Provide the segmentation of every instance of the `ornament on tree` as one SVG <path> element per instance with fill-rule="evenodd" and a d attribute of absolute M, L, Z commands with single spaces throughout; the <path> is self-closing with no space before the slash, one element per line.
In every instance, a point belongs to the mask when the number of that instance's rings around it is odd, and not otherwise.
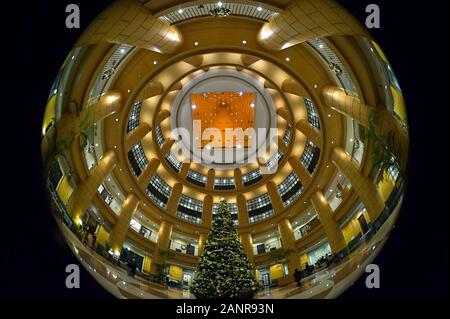
<path fill-rule="evenodd" d="M 214 216 L 212 228 L 204 245 L 203 253 L 200 257 L 200 261 L 195 272 L 195 277 L 191 292 L 198 298 L 204 299 L 211 298 L 251 298 L 255 295 L 257 288 L 257 284 L 252 266 L 248 259 L 245 251 L 239 241 L 238 235 L 232 220 L 229 206 L 225 200 L 222 200 L 219 205 L 217 214 Z"/>

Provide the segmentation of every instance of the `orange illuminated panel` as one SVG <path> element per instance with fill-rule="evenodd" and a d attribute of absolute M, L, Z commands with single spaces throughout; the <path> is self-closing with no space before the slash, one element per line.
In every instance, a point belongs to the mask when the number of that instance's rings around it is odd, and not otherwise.
<path fill-rule="evenodd" d="M 221 138 L 218 139 L 213 136 L 209 137 L 209 140 L 203 140 L 198 145 L 202 148 L 208 144 L 215 148 L 236 147 L 238 142 L 236 138 L 232 138 L 232 140 L 226 140 L 225 129 L 241 129 L 245 132 L 246 129 L 254 127 L 254 111 L 256 94 L 251 92 L 212 92 L 208 93 L 199 93 L 191 94 L 192 110 L 193 121 L 197 120 L 201 122 L 201 137 L 206 129 L 215 128 L 221 132 Z M 244 134 L 242 147 L 248 148 L 248 137 Z"/>

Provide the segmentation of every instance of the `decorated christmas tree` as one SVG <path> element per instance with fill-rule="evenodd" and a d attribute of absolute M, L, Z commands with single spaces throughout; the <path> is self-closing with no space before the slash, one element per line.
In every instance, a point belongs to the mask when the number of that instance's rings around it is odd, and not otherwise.
<path fill-rule="evenodd" d="M 222 200 L 219 205 L 217 214 L 214 216 L 212 228 L 208 236 L 197 268 L 195 273 L 195 277 L 191 292 L 198 298 L 252 298 L 256 292 L 257 284 L 252 267 L 244 250 L 239 241 L 238 235 L 232 220 L 229 206 L 225 200 Z"/>

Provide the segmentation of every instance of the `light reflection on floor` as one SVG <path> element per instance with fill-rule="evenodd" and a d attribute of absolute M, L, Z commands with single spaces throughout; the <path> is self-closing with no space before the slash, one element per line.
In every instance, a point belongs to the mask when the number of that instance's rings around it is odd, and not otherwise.
<path fill-rule="evenodd" d="M 265 288 L 257 293 L 256 298 L 267 299 L 287 298 L 292 299 L 309 299 L 336 298 L 358 279 L 365 270 L 366 266 L 371 263 L 383 246 L 387 239 L 397 217 L 400 204 L 376 234 L 367 242 L 363 244 L 348 256 L 339 264 L 331 268 L 320 271 L 302 280 L 302 286 L 298 287 L 295 283 L 282 287 Z M 89 247 L 84 246 L 72 232 L 63 224 L 59 224 L 61 229 L 71 248 L 79 260 L 92 276 L 106 289 L 116 297 L 121 299 L 128 298 L 151 299 L 169 298 L 174 299 L 189 299 L 194 298 L 189 291 L 165 286 L 150 282 L 138 276 L 134 278 L 128 276 L 125 270 L 111 263 L 98 255 Z"/>

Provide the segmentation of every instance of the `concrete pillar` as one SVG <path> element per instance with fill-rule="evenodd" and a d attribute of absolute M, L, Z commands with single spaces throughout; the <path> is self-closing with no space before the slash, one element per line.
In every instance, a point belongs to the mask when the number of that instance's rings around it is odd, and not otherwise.
<path fill-rule="evenodd" d="M 198 254 L 200 257 L 204 249 L 204 245 L 205 245 L 208 235 L 209 234 L 204 233 L 200 233 L 199 237 L 198 250 Z"/>
<path fill-rule="evenodd" d="M 305 0 L 291 0 L 284 11 L 280 14 L 272 18 L 262 26 L 257 36 L 258 43 L 269 50 L 283 50 L 292 46 L 317 38 L 321 38 L 342 35 L 354 35 L 370 37 L 365 29 L 357 19 L 356 19 L 340 5 L 336 2 L 331 0 L 317 0 L 313 1 Z"/>
<path fill-rule="evenodd" d="M 176 183 L 173 188 L 169 199 L 167 204 L 166 211 L 171 215 L 175 216 L 179 203 L 180 198 L 182 194 L 183 186 L 181 183 Z"/>
<path fill-rule="evenodd" d="M 253 242 L 251 233 L 247 232 L 248 233 L 244 233 L 240 234 L 240 240 L 241 244 L 243 247 L 251 264 L 253 265 L 254 263 L 253 246 Z"/>
<path fill-rule="evenodd" d="M 309 124 L 306 120 L 302 119 L 303 120 L 298 121 L 296 125 L 296 128 L 307 137 L 316 145 L 321 145 L 321 140 L 322 140 L 320 132 L 315 128 Z"/>
<path fill-rule="evenodd" d="M 206 195 L 204 198 L 203 204 L 202 221 L 202 225 L 208 227 L 209 229 L 212 225 L 212 213 L 213 201 L 213 197 L 210 195 Z"/>
<path fill-rule="evenodd" d="M 166 254 L 163 253 L 168 250 L 169 250 L 169 246 L 172 235 L 173 225 L 165 221 L 162 221 L 159 230 L 158 234 L 158 238 L 155 251 L 153 253 L 151 262 L 150 273 L 155 274 L 153 275 L 158 275 L 167 258 Z"/>
<path fill-rule="evenodd" d="M 161 155 L 164 157 L 169 153 L 171 149 L 175 142 L 175 140 L 171 139 L 167 139 L 162 146 L 160 152 L 161 150 Z"/>
<path fill-rule="evenodd" d="M 243 181 L 242 178 L 242 173 L 240 169 L 238 168 L 237 167 L 234 171 L 234 177 L 236 188 L 239 191 L 243 189 L 244 187 Z"/>
<path fill-rule="evenodd" d="M 209 168 L 207 175 L 206 190 L 210 191 L 214 190 L 215 178 L 215 170 L 211 168 L 210 170 Z"/>
<path fill-rule="evenodd" d="M 278 225 L 278 230 L 282 240 L 283 248 L 287 251 L 293 251 L 287 255 L 289 275 L 290 281 L 295 281 L 293 276 L 295 269 L 300 269 L 300 257 L 295 245 L 295 238 L 293 232 L 292 225 L 288 219 L 283 219 Z"/>
<path fill-rule="evenodd" d="M 127 152 L 131 150 L 133 146 L 140 142 L 147 134 L 151 132 L 151 126 L 146 123 L 140 123 L 138 127 L 132 131 L 128 133 L 125 139 L 125 144 L 126 150 Z"/>
<path fill-rule="evenodd" d="M 271 203 L 275 214 L 279 214 L 283 211 L 284 207 L 282 200 L 278 192 L 277 186 L 276 186 L 274 182 L 270 181 L 266 184 L 266 188 L 268 193 L 271 200 Z"/>
<path fill-rule="evenodd" d="M 350 156 L 346 153 L 344 149 L 340 147 L 337 147 L 333 149 L 331 156 L 331 160 L 338 169 L 350 182 L 354 190 L 363 203 L 369 215 L 371 222 L 374 222 L 382 212 L 385 206 L 383 198 L 372 180 L 363 176 L 356 165 L 352 160 Z"/>
<path fill-rule="evenodd" d="M 155 158 L 152 158 L 149 162 L 149 163 L 145 169 L 140 175 L 138 178 L 138 183 L 142 188 L 146 189 L 148 185 L 150 182 L 151 178 L 156 172 L 160 164 L 159 160 Z"/>
<path fill-rule="evenodd" d="M 166 110 L 163 110 L 159 112 L 155 120 L 155 125 L 157 125 L 164 121 L 165 119 L 169 118 L 171 114 L 170 111 Z"/>
<path fill-rule="evenodd" d="M 70 199 L 69 203 L 67 206 L 67 211 L 74 221 L 75 220 L 81 217 L 85 212 L 103 180 L 109 175 L 117 164 L 117 157 L 114 151 L 109 150 L 103 154 L 101 159 L 93 169 L 87 179 L 80 183 Z"/>
<path fill-rule="evenodd" d="M 311 201 L 314 208 L 317 213 L 333 253 L 338 253 L 346 248 L 346 243 L 342 231 L 333 216 L 333 213 L 326 199 L 321 191 L 317 191 L 311 196 Z"/>
<path fill-rule="evenodd" d="M 191 164 L 191 162 L 183 162 L 182 165 L 178 174 L 180 178 L 180 179 L 185 180 L 189 171 Z"/>
<path fill-rule="evenodd" d="M 298 176 L 300 180 L 300 181 L 305 188 L 312 182 L 312 177 L 310 174 L 300 161 L 299 157 L 297 156 L 291 156 L 288 160 L 289 164 L 290 164 L 292 169 L 295 171 Z"/>
<path fill-rule="evenodd" d="M 120 253 L 128 231 L 130 223 L 138 207 L 139 201 L 137 197 L 133 194 L 129 194 L 123 203 L 119 217 L 116 223 L 113 227 L 110 234 L 109 240 L 109 244 L 112 249 L 114 253 Z"/>
<path fill-rule="evenodd" d="M 239 226 L 241 227 L 249 225 L 249 219 L 247 207 L 246 202 L 246 197 L 243 195 L 241 194 L 237 196 L 237 202 L 238 214 Z"/>

